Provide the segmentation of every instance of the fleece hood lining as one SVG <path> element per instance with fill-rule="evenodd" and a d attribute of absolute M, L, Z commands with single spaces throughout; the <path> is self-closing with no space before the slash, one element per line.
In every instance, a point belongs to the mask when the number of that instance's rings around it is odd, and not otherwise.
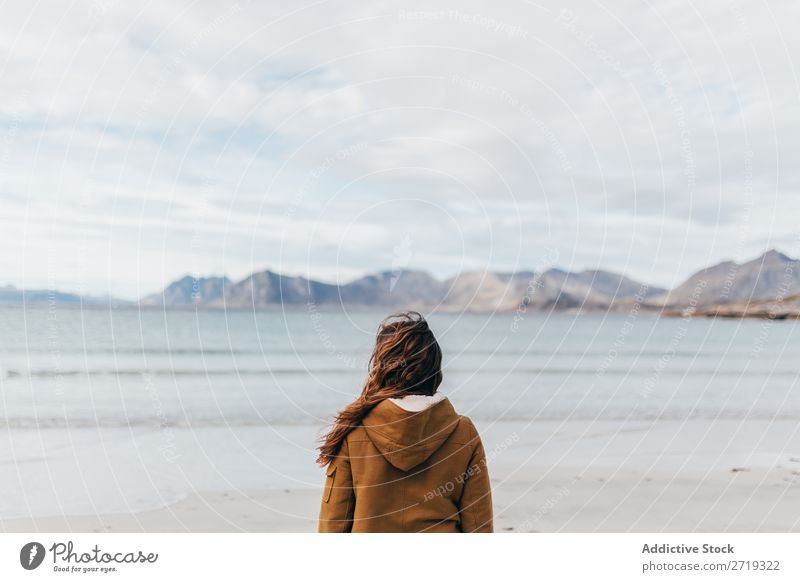
<path fill-rule="evenodd" d="M 413 394 L 405 396 L 401 398 L 390 398 L 389 400 L 394 404 L 406 411 L 411 412 L 420 412 L 445 399 L 445 395 L 441 393 L 437 393 L 432 396 Z"/>

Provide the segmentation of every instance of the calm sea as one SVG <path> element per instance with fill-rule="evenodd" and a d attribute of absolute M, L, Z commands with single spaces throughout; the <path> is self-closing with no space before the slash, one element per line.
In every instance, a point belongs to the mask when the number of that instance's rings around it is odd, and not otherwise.
<path fill-rule="evenodd" d="M 246 312 L 73 309 L 0 308 L 0 517 L 140 511 L 173 502 L 192 492 L 216 489 L 318 487 L 322 479 L 314 461 L 314 443 L 335 410 L 360 392 L 377 324 L 384 314 L 375 312 Z M 580 316 L 529 314 L 485 315 L 440 314 L 429 317 L 445 353 L 443 389 L 459 411 L 474 418 L 488 447 L 509 451 L 493 460 L 494 474 L 524 476 L 522 466 L 652 463 L 705 468 L 755 462 L 771 465 L 800 452 L 796 420 L 800 420 L 799 357 L 800 325 L 791 322 L 661 319 L 636 313 Z"/>
<path fill-rule="evenodd" d="M 1 308 L 0 313 L 0 383 L 3 393 L 3 424 L 13 428 L 106 426 L 296 424 L 322 422 L 360 390 L 380 313 L 160 311 Z M 794 389 L 800 377 L 800 325 L 788 322 L 656 318 L 642 315 L 441 315 L 429 318 L 445 353 L 445 380 L 442 388 L 467 413 L 484 420 L 631 418 L 653 419 L 714 418 L 800 418 L 800 392 Z"/>

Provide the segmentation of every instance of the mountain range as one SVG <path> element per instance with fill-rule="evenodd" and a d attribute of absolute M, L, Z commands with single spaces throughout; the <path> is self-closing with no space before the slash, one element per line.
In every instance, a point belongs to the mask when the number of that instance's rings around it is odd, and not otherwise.
<path fill-rule="evenodd" d="M 194 279 L 187 276 L 171 284 L 161 292 L 141 299 L 141 305 L 179 306 L 192 305 L 215 307 L 264 309 L 279 306 L 335 306 L 433 309 L 443 311 L 512 311 L 523 305 L 534 308 L 576 309 L 582 307 L 596 309 L 606 308 L 617 300 L 632 299 L 643 286 L 623 276 L 603 271 L 587 271 L 575 273 L 552 269 L 539 274 L 531 272 L 505 273 L 481 272 L 466 273 L 441 281 L 424 272 L 411 270 L 380 272 L 340 285 L 284 275 L 270 271 L 255 273 L 235 284 L 228 279 L 215 277 Z M 650 288 L 649 294 L 660 294 L 665 290 Z"/>
<path fill-rule="evenodd" d="M 237 283 L 226 277 L 194 277 L 187 275 L 173 282 L 160 292 L 144 297 L 139 302 L 127 302 L 110 298 L 99 298 L 48 290 L 22 290 L 9 286 L 0 288 L 0 304 L 131 305 L 176 308 L 266 309 L 317 306 L 324 308 L 420 309 L 425 311 L 484 312 L 525 310 L 540 311 L 624 311 L 633 308 L 673 315 L 684 314 L 689 310 L 694 315 L 718 316 L 797 317 L 800 313 L 800 261 L 772 249 L 757 258 L 740 264 L 729 260 L 701 270 L 671 290 L 646 285 L 619 274 L 600 270 L 588 270 L 574 273 L 554 268 L 541 272 L 524 271 L 512 273 L 486 272 L 468 272 L 440 281 L 424 271 L 410 270 L 386 271 L 362 277 L 341 285 L 281 274 L 268 270 L 254 273 Z"/>
<path fill-rule="evenodd" d="M 590 270 L 574 273 L 552 268 L 541 273 L 527 272 L 504 273 L 488 272 L 467 272 L 445 280 L 438 280 L 426 272 L 413 270 L 387 271 L 362 277 L 341 285 L 280 274 L 269 270 L 255 273 L 238 282 L 222 277 L 194 278 L 188 275 L 172 283 L 161 292 L 143 298 L 139 304 L 147 306 L 267 309 L 307 305 L 361 308 L 412 308 L 428 310 L 482 312 L 525 310 L 590 311 L 626 310 L 635 304 L 645 310 L 676 312 L 689 308 L 705 315 L 714 314 L 716 309 L 724 307 L 725 314 L 732 315 L 746 311 L 751 304 L 789 300 L 800 291 L 800 262 L 772 249 L 756 259 L 740 264 L 727 261 L 699 271 L 671 290 L 646 285 L 619 274 L 600 270 Z"/>

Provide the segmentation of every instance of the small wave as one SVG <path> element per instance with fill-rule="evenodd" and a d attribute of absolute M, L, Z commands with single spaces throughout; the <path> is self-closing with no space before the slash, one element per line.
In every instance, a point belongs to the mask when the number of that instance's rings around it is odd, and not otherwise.
<path fill-rule="evenodd" d="M 4 347 L 0 349 L 3 354 L 50 354 L 56 351 L 60 354 L 78 354 L 88 356 L 96 354 L 155 355 L 196 355 L 200 356 L 207 355 L 284 355 L 288 354 L 307 355 L 330 355 L 330 350 L 299 350 L 264 348 L 260 349 L 254 348 L 170 348 L 164 347 L 138 348 L 134 347 L 130 348 L 121 347 L 111 348 L 96 347 L 82 348 L 68 348 L 60 346 L 56 349 L 52 348 L 28 348 Z M 362 353 L 354 350 L 351 354 L 356 355 Z"/>
<path fill-rule="evenodd" d="M 29 377 L 36 378 L 48 378 L 70 376 L 139 376 L 143 377 L 152 376 L 230 376 L 253 375 L 293 375 L 316 374 L 344 374 L 361 373 L 361 370 L 339 369 L 307 370 L 296 368 L 274 369 L 237 369 L 200 370 L 178 369 L 104 369 L 82 370 L 65 370 L 41 369 L 24 372 L 15 370 L 8 370 L 5 375 L 9 378 Z"/>
<path fill-rule="evenodd" d="M 160 420 L 150 417 L 122 419 L 117 417 L 43 418 L 0 418 L 0 429 L 19 430 L 88 429 L 147 429 L 154 430 L 165 429 L 240 428 L 274 426 L 320 426 L 325 415 L 311 415 L 302 417 L 293 417 L 285 415 L 270 417 L 253 415 L 234 417 L 165 418 Z M 720 411 L 708 410 L 689 413 L 682 411 L 661 412 L 653 411 L 643 411 L 632 413 L 619 412 L 600 415 L 595 411 L 588 411 L 577 414 L 571 411 L 557 411 L 534 413 L 528 415 L 516 413 L 500 415 L 472 410 L 469 417 L 482 422 L 575 422 L 579 423 L 594 422 L 666 422 L 699 421 L 737 421 L 741 422 L 756 421 L 800 421 L 800 410 L 776 414 L 770 411 L 724 410 Z"/>
<path fill-rule="evenodd" d="M 306 425 L 321 424 L 317 418 L 300 419 L 288 419 L 284 417 L 272 419 L 253 417 L 233 418 L 217 417 L 189 419 L 166 418 L 162 420 L 150 417 L 125 419 L 110 417 L 88 418 L 8 418 L 0 419 L 0 429 L 31 430 L 103 428 L 114 429 L 136 428 L 155 429 L 183 429 L 223 427 L 249 427 L 273 425 Z"/>
<path fill-rule="evenodd" d="M 26 371 L 11 369 L 5 371 L 5 376 L 9 379 L 26 377 L 33 378 L 55 378 L 77 376 L 147 377 L 160 376 L 176 377 L 259 376 L 284 376 L 299 375 L 316 376 L 339 375 L 364 375 L 365 369 L 359 368 L 256 368 L 192 369 L 152 368 L 148 369 L 119 369 L 115 368 L 93 369 L 37 369 Z M 668 369 L 656 371 L 646 368 L 635 369 L 615 368 L 600 369 L 595 367 L 577 368 L 537 367 L 482 367 L 474 369 L 445 368 L 445 373 L 455 375 L 490 375 L 511 376 L 522 374 L 552 376 L 596 376 L 600 377 L 613 376 L 637 377 L 662 376 L 687 376 L 752 377 L 767 378 L 800 376 L 800 370 L 791 369 L 783 370 L 772 370 L 750 369 L 746 370 L 728 369 L 723 370 L 686 368 Z"/>
<path fill-rule="evenodd" d="M 307 356 L 327 356 L 343 354 L 355 357 L 364 357 L 364 351 L 356 348 L 333 351 L 322 348 L 317 349 L 300 346 L 296 348 L 278 348 L 265 346 L 256 348 L 239 347 L 217 348 L 193 347 L 182 348 L 166 347 L 100 347 L 70 348 L 66 346 L 56 348 L 4 346 L 0 348 L 1 354 L 52 354 L 55 350 L 60 354 L 79 354 L 87 357 L 96 354 L 115 355 L 188 355 L 205 356 L 224 355 L 228 356 L 247 355 L 282 356 L 288 355 Z M 586 358 L 598 357 L 603 358 L 608 357 L 609 346 L 601 344 L 597 347 L 588 347 L 584 349 L 560 349 L 556 351 L 549 349 L 515 349 L 504 346 L 501 351 L 494 348 L 472 348 L 464 350 L 452 347 L 449 352 L 453 358 L 471 356 L 491 355 L 496 356 L 517 356 L 521 355 L 540 356 L 578 356 Z M 732 350 L 711 350 L 704 348 L 700 352 L 693 350 L 668 351 L 670 358 L 721 357 L 747 356 L 752 353 L 752 349 Z M 663 357 L 668 350 L 662 349 L 615 349 L 616 357 Z"/>

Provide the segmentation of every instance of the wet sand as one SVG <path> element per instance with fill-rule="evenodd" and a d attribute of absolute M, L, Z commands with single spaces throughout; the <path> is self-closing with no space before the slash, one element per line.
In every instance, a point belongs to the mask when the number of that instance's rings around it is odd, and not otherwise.
<path fill-rule="evenodd" d="M 800 531 L 800 428 L 792 420 L 696 420 L 682 421 L 507 421 L 477 424 L 486 448 L 493 488 L 496 532 L 717 532 Z M 108 449 L 113 441 L 117 457 L 96 455 L 83 462 L 85 482 L 72 484 L 68 480 L 76 471 L 60 451 L 41 453 L 31 444 L 29 460 L 18 455 L 3 465 L 9 487 L 20 476 L 33 483 L 33 475 L 42 475 L 40 490 L 24 492 L 16 498 L 6 497 L 0 531 L 83 532 L 314 532 L 324 474 L 314 463 L 314 450 L 297 444 L 312 443 L 322 427 L 307 426 L 240 430 L 176 431 L 176 445 L 182 454 L 174 463 L 147 464 L 144 473 L 122 463 L 110 466 L 108 459 L 130 459 L 146 450 L 157 451 L 157 441 L 113 432 L 117 439 L 110 442 L 107 431 L 101 444 Z M 81 451 L 94 451 L 96 435 L 71 433 Z M 137 449 L 124 449 L 125 443 L 137 445 Z M 47 503 L 56 488 L 59 497 Z M 170 487 L 160 486 L 159 477 Z M 111 469 L 108 479 L 101 479 Z"/>
<path fill-rule="evenodd" d="M 494 484 L 496 532 L 777 532 L 800 531 L 800 462 L 794 467 L 784 467 L 767 470 L 736 467 L 707 474 L 694 472 L 677 474 L 597 469 L 580 471 L 576 468 L 539 468 L 540 477 L 536 479 L 510 479 Z M 13 519 L 0 522 L 0 530 L 14 532 L 315 532 L 319 493 L 317 489 L 282 489 L 255 491 L 222 491 L 197 494 L 161 509 L 130 514 Z"/>

